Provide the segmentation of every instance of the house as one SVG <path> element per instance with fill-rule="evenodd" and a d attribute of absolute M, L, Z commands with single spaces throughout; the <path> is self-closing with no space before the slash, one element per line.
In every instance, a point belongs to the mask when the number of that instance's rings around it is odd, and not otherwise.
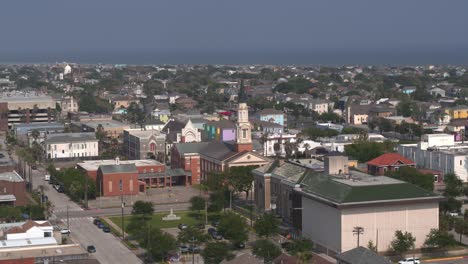
<path fill-rule="evenodd" d="M 437 97 L 445 97 L 446 95 L 446 94 L 445 90 L 442 89 L 438 87 L 436 87 L 431 89 L 430 88 L 429 92 L 432 96 Z"/>
<path fill-rule="evenodd" d="M 295 134 L 267 134 L 262 138 L 263 142 L 263 155 L 266 156 L 274 156 L 279 155 L 284 157 L 286 155 L 286 151 L 289 143 L 291 155 L 294 150 L 292 146 L 292 145 L 295 141 L 297 135 Z M 275 149 L 278 148 L 277 150 Z"/>
<path fill-rule="evenodd" d="M 416 238 L 416 248 L 421 247 L 430 230 L 438 227 L 439 203 L 443 198 L 414 185 L 395 179 L 383 176 L 374 176 L 349 169 L 347 157 L 335 155 L 325 157 L 324 171 L 310 168 L 302 164 L 287 162 L 267 165 L 253 170 L 255 191 L 255 200 L 257 208 L 274 211 L 294 227 L 292 232 L 312 240 L 317 250 L 334 255 L 352 249 L 356 247 L 356 236 L 352 233 L 356 226 L 363 228 L 364 232 L 359 239 L 366 245 L 371 239 L 377 246 L 379 251 L 387 251 L 394 236 L 395 231 L 399 230 L 411 232 Z"/>
<path fill-rule="evenodd" d="M 398 171 L 402 167 L 415 167 L 416 163 L 411 160 L 404 157 L 397 153 L 385 153 L 375 158 L 368 162 L 367 163 L 367 172 L 373 175 L 384 175 L 388 171 Z"/>
<path fill-rule="evenodd" d="M 415 92 L 417 88 L 414 86 L 409 86 L 405 87 L 402 89 L 401 90 L 402 93 L 407 94 L 408 94 L 408 95 L 413 93 Z"/>
<path fill-rule="evenodd" d="M 44 151 L 47 159 L 50 160 L 71 159 L 76 158 L 87 159 L 91 159 L 95 158 L 99 156 L 99 145 L 95 133 L 58 133 L 56 134 L 49 134 L 43 143 L 44 145 Z"/>
<path fill-rule="evenodd" d="M 229 120 L 220 120 L 218 121 L 209 121 L 205 123 L 204 128 L 205 133 L 208 139 L 212 140 L 225 141 L 232 141 L 236 139 L 236 128 L 235 123 Z"/>
<path fill-rule="evenodd" d="M 161 157 L 164 161 L 165 153 L 165 145 L 166 135 L 156 130 L 129 129 L 128 129 L 124 130 L 123 143 L 123 149 L 124 153 L 128 159 L 134 159 L 138 160 L 152 157 L 156 158 Z"/>
<path fill-rule="evenodd" d="M 417 167 L 443 172 L 444 174 L 455 173 L 462 181 L 467 182 L 468 180 L 468 145 L 464 143 L 455 143 L 455 139 L 454 135 L 446 134 L 426 134 L 421 137 L 421 141 L 416 144 L 401 144 L 397 146 L 398 153 L 403 156 L 416 162 Z"/>
<path fill-rule="evenodd" d="M 259 120 L 269 122 L 275 123 L 279 125 L 284 126 L 285 124 L 285 116 L 283 112 L 282 111 L 270 108 L 266 108 L 258 112 L 257 115 Z"/>
<path fill-rule="evenodd" d="M 80 128 L 82 132 L 97 132 L 100 128 L 105 133 L 107 141 L 112 141 L 110 140 L 115 139 L 122 142 L 123 138 L 123 131 L 126 129 L 130 129 L 130 124 L 125 124 L 116 120 L 110 120 L 108 121 L 92 121 L 77 123 L 73 123 L 73 126 L 76 126 Z"/>
<path fill-rule="evenodd" d="M 366 124 L 368 123 L 369 119 L 369 114 L 370 106 L 366 105 L 360 106 L 362 105 L 351 105 L 346 108 L 344 114 L 345 120 L 347 124 L 359 125 Z"/>
<path fill-rule="evenodd" d="M 26 194 L 26 184 L 24 179 L 15 171 L 11 171 L 7 172 L 0 172 L 0 206 L 6 205 L 13 206 L 26 206 L 28 200 Z"/>
<path fill-rule="evenodd" d="M 468 106 L 464 105 L 459 105 L 454 107 L 445 109 L 445 113 L 449 115 L 451 118 L 452 119 L 467 119 L 468 117 Z"/>
<path fill-rule="evenodd" d="M 317 99 L 311 99 L 309 100 L 308 101 L 308 108 L 313 111 L 317 112 L 318 114 L 327 113 L 329 110 L 329 102 L 325 100 Z"/>
<path fill-rule="evenodd" d="M 110 100 L 113 105 L 114 105 L 114 109 L 118 109 L 127 108 L 132 104 L 130 103 L 136 103 L 139 101 L 130 96 L 115 96 Z"/>
<path fill-rule="evenodd" d="M 168 122 L 169 119 L 171 115 L 171 113 L 169 109 L 163 109 L 155 108 L 152 112 L 152 116 L 158 120 L 165 123 Z"/>
<path fill-rule="evenodd" d="M 372 118 L 377 118 L 381 117 L 383 118 L 393 116 L 396 114 L 396 110 L 393 108 L 386 107 L 381 105 L 375 105 L 369 109 L 369 117 Z"/>
<path fill-rule="evenodd" d="M 462 132 L 462 134 L 464 134 L 468 125 L 468 121 L 465 119 L 453 119 L 447 124 L 446 128 L 448 132 L 453 133 L 457 133 Z"/>
<path fill-rule="evenodd" d="M 198 102 L 188 97 L 184 97 L 186 98 L 179 98 L 175 100 L 175 104 L 179 107 L 183 108 L 184 109 L 191 109 L 195 107 L 198 103 Z"/>
<path fill-rule="evenodd" d="M 375 252 L 365 247 L 360 246 L 358 247 L 339 254 L 335 256 L 336 260 L 337 260 L 337 264 L 392 264 L 392 261 L 384 257 L 379 255 Z"/>
<path fill-rule="evenodd" d="M 48 221 L 37 221 L 29 220 L 24 222 L 6 223 L 0 224 L 0 237 L 4 238 L 0 242 L 0 250 L 6 249 L 13 253 L 13 248 L 17 249 L 26 247 L 39 246 L 44 246 L 57 245 L 58 243 L 56 239 L 54 238 L 53 227 Z"/>
<path fill-rule="evenodd" d="M 255 131 L 260 131 L 264 133 L 275 134 L 279 134 L 283 133 L 284 129 L 284 127 L 276 123 L 258 120 L 259 119 L 254 119 L 250 121 L 253 125 Z"/>

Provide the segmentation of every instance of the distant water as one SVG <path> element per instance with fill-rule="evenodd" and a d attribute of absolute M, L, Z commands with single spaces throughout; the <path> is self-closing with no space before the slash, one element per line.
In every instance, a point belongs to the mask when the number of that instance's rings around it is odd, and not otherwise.
<path fill-rule="evenodd" d="M 410 52 L 406 51 L 371 51 L 349 52 L 299 52 L 295 51 L 287 52 L 205 52 L 128 52 L 60 52 L 0 53 L 0 64 L 52 63 L 63 61 L 84 64 L 136 64 L 140 65 L 159 64 L 229 64 L 233 65 L 252 64 L 293 65 L 327 65 L 331 66 L 344 65 L 424 65 L 433 64 L 468 65 L 468 52 L 468 48 L 438 51 L 429 51 L 419 50 Z"/>

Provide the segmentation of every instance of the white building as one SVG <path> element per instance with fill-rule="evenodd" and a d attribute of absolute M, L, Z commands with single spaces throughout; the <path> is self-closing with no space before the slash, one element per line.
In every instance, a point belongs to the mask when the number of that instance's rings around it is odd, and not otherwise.
<path fill-rule="evenodd" d="M 0 236 L 5 238 L 0 241 L 0 249 L 6 248 L 29 247 L 33 246 L 52 245 L 58 245 L 57 240 L 54 238 L 53 227 L 48 221 L 35 221 L 29 220 L 25 222 L 8 223 L 0 224 Z"/>
<path fill-rule="evenodd" d="M 63 98 L 62 99 L 60 103 L 61 111 L 61 116 L 64 117 L 65 117 L 70 113 L 78 112 L 79 110 L 78 103 L 74 98 L 73 96 L 67 96 Z"/>
<path fill-rule="evenodd" d="M 317 112 L 318 114 L 327 113 L 329 110 L 329 102 L 327 101 L 316 99 L 311 99 L 313 100 L 309 100 L 308 108 L 313 111 Z"/>
<path fill-rule="evenodd" d="M 415 161 L 418 167 L 441 171 L 445 174 L 450 173 L 455 173 L 459 178 L 465 182 L 468 182 L 468 144 L 460 143 L 455 143 L 453 135 L 445 134 L 430 134 L 426 135 L 423 135 L 421 141 L 417 144 L 403 144 L 398 146 L 398 153 L 405 157 Z"/>
<path fill-rule="evenodd" d="M 195 142 L 201 142 L 201 132 L 196 128 L 194 126 L 191 120 L 189 119 L 186 124 L 184 128 L 182 128 L 181 133 L 177 133 L 177 142 L 182 142 L 186 143 Z"/>
<path fill-rule="evenodd" d="M 63 75 L 67 75 L 72 73 L 72 68 L 71 66 L 67 64 L 64 68 L 64 70 Z"/>
<path fill-rule="evenodd" d="M 269 134 L 271 135 L 267 135 L 264 139 L 263 147 L 264 151 L 263 155 L 266 156 L 276 156 L 277 152 L 275 150 L 275 144 L 279 144 L 279 149 L 278 153 L 281 157 L 286 155 L 286 149 L 285 147 L 287 142 L 294 144 L 297 135 L 295 134 Z"/>
<path fill-rule="evenodd" d="M 99 148 L 98 139 L 96 139 L 95 133 L 59 133 L 49 135 L 47 139 L 44 142 L 44 147 L 47 159 L 60 159 L 83 158 L 91 158 L 99 156 Z"/>

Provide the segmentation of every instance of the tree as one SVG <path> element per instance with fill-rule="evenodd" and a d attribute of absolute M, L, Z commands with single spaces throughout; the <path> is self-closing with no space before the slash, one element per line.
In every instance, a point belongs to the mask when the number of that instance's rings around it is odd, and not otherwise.
<path fill-rule="evenodd" d="M 202 250 L 201 255 L 203 258 L 205 263 L 210 264 L 217 264 L 221 262 L 225 259 L 230 259 L 234 257 L 231 252 L 230 253 L 229 247 L 226 243 L 222 242 L 215 242 L 211 243 L 207 243 L 205 248 Z"/>
<path fill-rule="evenodd" d="M 151 202 L 147 202 L 139 200 L 134 203 L 132 211 L 132 215 L 138 215 L 147 216 L 151 216 L 154 212 L 153 203 Z"/>
<path fill-rule="evenodd" d="M 395 232 L 395 239 L 391 242 L 391 246 L 392 250 L 401 255 L 409 250 L 414 248 L 415 244 L 416 238 L 413 237 L 411 233 L 407 232 L 403 233 L 400 229 Z"/>
<path fill-rule="evenodd" d="M 199 244 L 205 242 L 209 240 L 209 236 L 202 230 L 193 226 L 190 226 L 185 229 L 181 230 L 178 235 L 177 240 L 181 243 L 193 243 L 198 245 Z"/>
<path fill-rule="evenodd" d="M 190 209 L 194 211 L 198 211 L 198 217 L 200 217 L 201 213 L 199 212 L 205 208 L 205 199 L 201 196 L 195 196 L 190 199 L 191 206 Z"/>
<path fill-rule="evenodd" d="M 313 248 L 313 244 L 311 240 L 303 238 L 299 239 L 294 239 L 286 249 L 290 255 L 300 255 L 301 253 L 305 253 L 310 252 Z"/>
<path fill-rule="evenodd" d="M 248 98 L 244 85 L 244 81 L 242 80 L 241 80 L 238 96 L 238 102 L 241 103 L 247 102 Z"/>
<path fill-rule="evenodd" d="M 434 190 L 434 180 L 432 175 L 419 172 L 416 168 L 410 167 L 400 167 L 398 171 L 387 171 L 386 175 L 396 179 L 402 180 L 416 185 L 431 192 Z"/>
<path fill-rule="evenodd" d="M 253 254 L 261 258 L 263 258 L 266 263 L 271 263 L 274 259 L 280 255 L 281 255 L 281 249 L 275 244 L 271 241 L 266 239 L 256 240 L 255 242 L 252 250 Z"/>
<path fill-rule="evenodd" d="M 378 248 L 377 250 L 377 247 L 372 240 L 369 240 L 368 245 L 367 243 L 367 248 L 372 251 L 377 252 Z"/>
<path fill-rule="evenodd" d="M 455 233 L 456 231 L 459 235 L 459 239 L 460 245 L 462 242 L 462 236 L 468 234 L 468 222 L 467 222 L 463 219 L 459 218 L 455 218 L 454 223 Z"/>
<path fill-rule="evenodd" d="M 255 221 L 255 223 L 253 227 L 255 231 L 255 233 L 261 237 L 270 237 L 275 235 L 279 233 L 279 226 L 280 222 L 279 221 L 275 216 L 275 215 L 268 213 L 266 213 L 262 215 L 261 214 L 260 218 Z"/>
<path fill-rule="evenodd" d="M 375 158 L 387 152 L 393 151 L 394 143 L 388 141 L 381 143 L 376 142 L 372 142 L 365 140 L 358 140 L 350 144 L 345 146 L 345 154 L 356 159 L 360 162 L 366 162 Z"/>
<path fill-rule="evenodd" d="M 336 136 L 340 133 L 338 131 L 331 129 L 322 129 L 314 127 L 313 127 L 303 130 L 302 132 L 304 135 L 314 140 L 320 137 L 331 137 Z"/>
<path fill-rule="evenodd" d="M 235 191 L 240 192 L 245 192 L 246 194 L 246 200 L 248 200 L 249 194 L 249 193 L 252 189 L 253 185 L 253 177 L 252 170 L 258 166 L 245 166 L 243 167 L 234 167 L 229 169 L 226 183 L 225 184 L 233 187 Z"/>
<path fill-rule="evenodd" d="M 241 216 L 232 212 L 228 212 L 221 216 L 218 227 L 217 228 L 220 234 L 225 238 L 229 240 L 234 243 L 245 242 L 248 238 L 248 233 L 246 220 Z"/>
<path fill-rule="evenodd" d="M 446 231 L 435 229 L 431 229 L 430 233 L 428 234 L 424 243 L 425 246 L 429 247 L 433 247 L 441 249 L 445 249 L 452 246 L 456 245 L 457 243 L 454 238 L 452 234 L 450 234 Z"/>
<path fill-rule="evenodd" d="M 155 260 L 161 263 L 169 252 L 176 249 L 176 239 L 171 235 L 162 231 L 158 228 L 154 227 L 150 227 L 148 231 L 147 238 L 143 238 L 138 241 L 147 251 L 150 256 Z"/>
<path fill-rule="evenodd" d="M 457 177 L 454 173 L 449 173 L 444 175 L 444 181 L 445 185 L 444 196 L 449 197 L 456 197 L 462 195 L 463 191 L 463 184 L 462 180 Z"/>
<path fill-rule="evenodd" d="M 440 210 L 444 213 L 446 214 L 450 212 L 459 212 L 461 207 L 462 207 L 462 202 L 453 197 L 449 197 L 446 201 L 442 201 L 440 204 Z"/>

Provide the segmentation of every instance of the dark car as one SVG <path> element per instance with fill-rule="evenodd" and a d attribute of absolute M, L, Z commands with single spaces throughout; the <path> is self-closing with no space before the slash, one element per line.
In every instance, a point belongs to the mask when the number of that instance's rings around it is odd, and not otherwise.
<path fill-rule="evenodd" d="M 185 254 L 189 252 L 189 248 L 185 245 L 180 245 L 182 246 L 179 246 L 180 253 Z"/>
<path fill-rule="evenodd" d="M 96 252 L 96 248 L 92 245 L 88 245 L 90 246 L 87 246 L 87 252 L 90 253 L 95 253 Z"/>
<path fill-rule="evenodd" d="M 192 245 L 188 247 L 188 252 L 191 253 L 197 254 L 200 253 L 201 249 L 197 246 L 192 246 Z"/>
<path fill-rule="evenodd" d="M 103 232 L 108 233 L 112 232 L 111 231 L 111 229 L 107 226 L 106 226 L 102 228 Z"/>
<path fill-rule="evenodd" d="M 98 223 L 97 227 L 101 229 L 104 229 L 102 228 L 107 227 L 101 222 L 99 223 Z"/>
<path fill-rule="evenodd" d="M 57 192 L 62 193 L 64 192 L 64 187 L 60 185 L 57 189 Z"/>
<path fill-rule="evenodd" d="M 208 231 L 208 233 L 213 239 L 220 240 L 222 239 L 222 236 L 217 232 L 215 228 L 209 228 Z"/>
<path fill-rule="evenodd" d="M 182 223 L 178 225 L 178 228 L 181 230 L 187 229 L 188 227 L 188 225 L 186 224 Z"/>
<path fill-rule="evenodd" d="M 96 225 L 100 225 L 98 224 L 102 223 L 100 219 L 97 218 L 93 220 L 93 224 Z"/>
<path fill-rule="evenodd" d="M 238 249 L 244 249 L 245 247 L 245 243 L 243 242 L 238 242 L 233 245 Z"/>

